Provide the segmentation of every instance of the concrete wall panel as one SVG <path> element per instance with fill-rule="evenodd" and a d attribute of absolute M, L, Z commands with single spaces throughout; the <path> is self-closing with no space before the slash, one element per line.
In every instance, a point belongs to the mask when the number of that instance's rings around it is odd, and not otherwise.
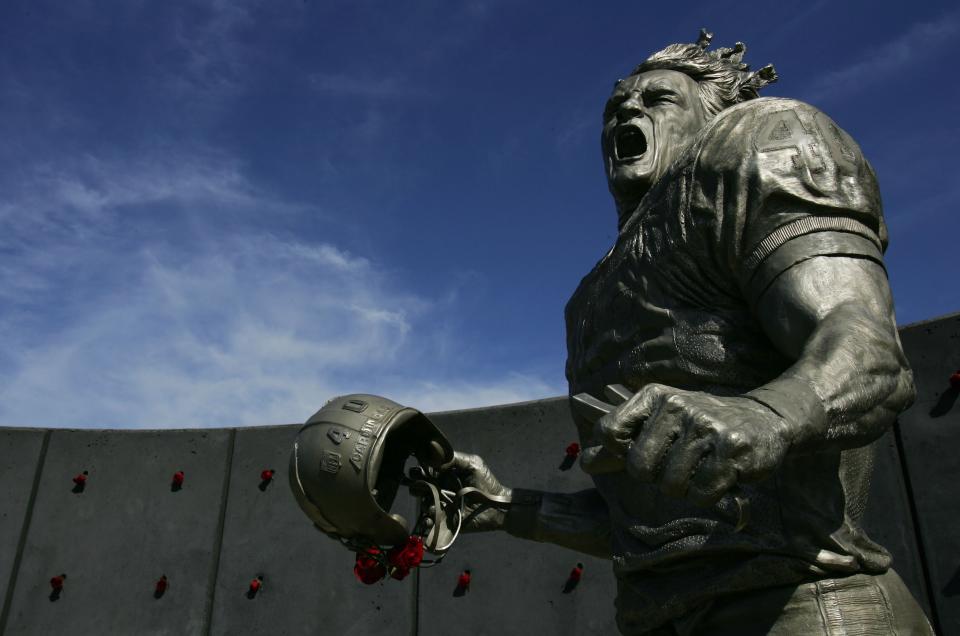
<path fill-rule="evenodd" d="M 462 536 L 441 565 L 420 572 L 420 635 L 431 636 L 522 634 L 617 634 L 614 618 L 615 581 L 610 562 L 549 545 L 520 540 L 502 533 Z M 567 444 L 577 439 L 565 397 L 502 407 L 430 415 L 450 438 L 456 449 L 482 455 L 503 484 L 561 492 L 571 492 L 592 487 L 592 482 L 577 466 L 567 471 L 559 470 Z M 585 564 L 584 579 L 571 594 L 561 592 L 568 574 L 578 560 Z M 459 597 L 453 595 L 458 574 L 467 567 L 472 571 L 471 592 Z"/>
<path fill-rule="evenodd" d="M 3 501 L 0 507 L 0 600 L 5 606 L 17 553 L 28 512 L 31 493 L 35 476 L 39 468 L 40 455 L 45 431 L 33 429 L 9 429 L 0 431 L 0 484 L 4 484 L 3 493 Z"/>
<path fill-rule="evenodd" d="M 917 389 L 916 406 L 926 405 L 927 414 L 939 405 L 934 412 L 934 420 L 940 412 L 939 417 L 958 418 L 958 408 L 954 407 L 956 392 L 950 391 L 949 376 L 960 369 L 960 312 L 929 321 L 913 324 L 900 329 L 901 343 L 912 368 Z"/>
<path fill-rule="evenodd" d="M 220 510 L 232 431 L 62 431 L 52 432 L 7 625 L 8 634 L 163 634 L 178 635 L 203 633 L 207 620 L 209 591 L 219 536 Z M 50 600 L 49 578 L 62 572 L 68 575 L 63 595 L 56 601 Z M 84 469 L 90 472 L 84 493 L 72 493 L 72 477 Z M 164 573 L 170 578 L 170 588 L 161 599 L 153 598 L 155 580 Z M 176 470 L 184 470 L 186 478 L 182 490 L 171 492 L 171 477 Z"/>
<path fill-rule="evenodd" d="M 960 514 L 960 406 L 957 402 L 958 392 L 949 387 L 949 376 L 960 367 L 960 315 L 953 315 L 938 320 L 911 326 L 900 332 L 905 352 L 913 368 L 918 390 L 917 402 L 900 417 L 900 432 L 909 482 L 917 515 L 917 524 L 929 571 L 932 599 L 943 634 L 960 634 L 960 535 L 956 530 Z"/>
<path fill-rule="evenodd" d="M 357 581 L 352 572 L 354 556 L 343 547 L 316 530 L 299 509 L 287 484 L 287 462 L 298 425 L 243 429 L 237 430 L 213 614 L 211 634 L 330 634 L 345 635 L 388 634 L 408 635 L 414 631 L 415 578 L 402 581 L 389 580 L 368 586 Z M 264 588 L 253 600 L 246 596 L 248 582 L 259 573 L 264 576 Z M 271 467 L 279 472 L 274 480 L 261 491 L 260 472 Z"/>

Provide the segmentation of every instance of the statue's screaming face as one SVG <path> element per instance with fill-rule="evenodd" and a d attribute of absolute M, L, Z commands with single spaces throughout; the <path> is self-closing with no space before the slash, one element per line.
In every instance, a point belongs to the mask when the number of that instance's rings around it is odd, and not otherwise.
<path fill-rule="evenodd" d="M 652 70 L 632 76 L 618 83 L 605 107 L 602 144 L 608 181 L 621 215 L 630 213 L 632 209 L 691 141 L 706 121 L 698 93 L 697 82 L 685 74 L 670 70 Z"/>

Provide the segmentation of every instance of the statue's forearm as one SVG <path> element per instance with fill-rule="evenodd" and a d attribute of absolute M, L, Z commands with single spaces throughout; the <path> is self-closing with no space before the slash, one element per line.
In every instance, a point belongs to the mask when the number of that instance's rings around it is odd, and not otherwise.
<path fill-rule="evenodd" d="M 506 515 L 505 528 L 509 533 L 520 538 L 550 543 L 602 558 L 610 559 L 610 520 L 605 502 L 595 489 L 566 494 L 522 489 L 513 489 L 511 508 Z"/>
<path fill-rule="evenodd" d="M 912 373 L 902 352 L 893 321 L 880 318 L 861 303 L 844 303 L 834 307 L 816 323 L 803 345 L 799 358 L 780 378 L 751 392 L 747 396 L 768 405 L 787 420 L 791 447 L 795 451 L 815 450 L 830 446 L 846 448 L 865 445 L 883 434 L 894 421 L 897 415 L 911 404 L 915 395 Z"/>

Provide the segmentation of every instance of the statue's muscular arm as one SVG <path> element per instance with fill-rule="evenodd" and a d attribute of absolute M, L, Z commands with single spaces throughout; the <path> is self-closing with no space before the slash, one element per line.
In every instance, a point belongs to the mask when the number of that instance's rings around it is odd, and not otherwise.
<path fill-rule="evenodd" d="M 911 404 L 915 396 L 912 374 L 902 350 L 896 328 L 892 299 L 885 272 L 877 262 L 864 258 L 820 256 L 803 262 L 782 273 L 760 297 L 756 310 L 767 335 L 780 351 L 796 361 L 781 378 L 748 394 L 789 418 L 809 410 L 817 421 L 794 424 L 791 446 L 795 451 L 814 450 L 829 446 L 848 448 L 865 445 L 883 434 L 894 421 L 897 415 Z"/>
<path fill-rule="evenodd" d="M 865 445 L 881 435 L 915 396 L 912 376 L 898 340 L 889 286 L 882 265 L 868 258 L 820 256 L 802 261 L 780 274 L 759 296 L 754 308 L 772 344 L 796 362 L 774 381 L 738 397 L 722 397 L 650 384 L 599 422 L 607 456 L 596 463 L 604 473 L 611 469 L 610 456 L 639 481 L 659 484 L 664 492 L 705 504 L 715 502 L 738 483 L 759 480 L 773 472 L 787 453 L 805 453 L 830 448 L 850 448 Z M 609 556 L 610 519 L 602 499 L 595 490 L 566 494 L 506 489 L 516 501 L 508 514 L 494 513 L 479 530 L 505 528 L 516 536 L 553 543 L 595 555 Z M 589 461 L 583 466 L 589 473 L 594 467 Z"/>
<path fill-rule="evenodd" d="M 762 480 L 778 467 L 787 453 L 806 453 L 831 448 L 851 448 L 864 445 L 880 436 L 912 401 L 915 393 L 911 374 L 898 340 L 890 292 L 883 267 L 873 259 L 847 256 L 818 256 L 803 260 L 783 272 L 760 294 L 754 308 L 772 344 L 795 361 L 779 378 L 741 396 L 723 397 L 654 384 L 648 385 L 597 424 L 605 453 L 586 455 L 585 470 L 597 472 L 611 470 L 617 462 L 640 482 L 658 484 L 665 493 L 703 504 L 716 502 L 738 483 Z"/>

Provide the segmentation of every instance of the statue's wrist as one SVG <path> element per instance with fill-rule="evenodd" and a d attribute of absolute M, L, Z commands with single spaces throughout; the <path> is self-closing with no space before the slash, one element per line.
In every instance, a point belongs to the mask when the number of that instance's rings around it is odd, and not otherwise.
<path fill-rule="evenodd" d="M 825 438 L 828 424 L 828 420 L 823 400 L 808 381 L 793 376 L 782 376 L 743 395 L 767 407 L 781 418 L 783 425 L 783 436 L 791 449 L 804 449 Z"/>
<path fill-rule="evenodd" d="M 505 514 L 503 529 L 513 536 L 528 539 L 535 539 L 539 525 L 539 516 L 543 492 L 534 490 L 517 488 L 510 490 L 511 503 Z"/>

